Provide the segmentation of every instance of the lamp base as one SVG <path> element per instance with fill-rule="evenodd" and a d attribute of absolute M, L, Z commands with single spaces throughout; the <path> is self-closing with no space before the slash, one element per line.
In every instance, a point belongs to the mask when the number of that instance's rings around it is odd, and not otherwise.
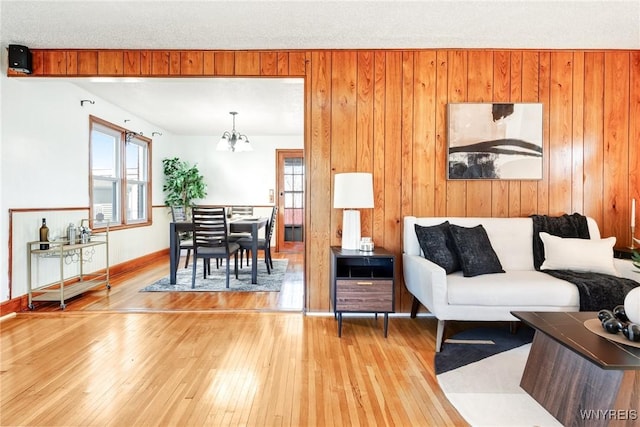
<path fill-rule="evenodd" d="M 349 250 L 358 250 L 361 236 L 360 210 L 344 210 L 343 213 L 342 238 L 342 249 Z"/>

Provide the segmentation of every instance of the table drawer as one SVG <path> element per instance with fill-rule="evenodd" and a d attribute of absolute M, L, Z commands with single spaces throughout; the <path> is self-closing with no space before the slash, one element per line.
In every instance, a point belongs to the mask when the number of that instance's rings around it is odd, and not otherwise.
<path fill-rule="evenodd" d="M 352 311 L 393 312 L 393 280 L 365 279 L 336 280 L 336 297 L 335 302 L 336 304 L 335 311 Z"/>

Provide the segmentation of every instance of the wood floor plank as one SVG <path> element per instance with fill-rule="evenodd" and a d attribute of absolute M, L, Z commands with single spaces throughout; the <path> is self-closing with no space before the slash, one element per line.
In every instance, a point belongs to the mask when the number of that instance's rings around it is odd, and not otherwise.
<path fill-rule="evenodd" d="M 18 313 L 14 318 L 2 321 L 0 355 L 0 425 L 61 426 L 73 425 L 92 426 L 258 426 L 416 426 L 467 426 L 439 388 L 433 367 L 435 319 L 426 318 L 391 317 L 388 338 L 383 337 L 381 317 L 345 317 L 341 339 L 337 335 L 337 323 L 333 316 L 308 315 L 290 309 L 292 300 L 302 301 L 301 258 L 290 258 L 286 295 L 252 295 L 245 293 L 210 295 L 196 293 L 158 295 L 138 292 L 142 286 L 167 274 L 167 262 L 160 262 L 114 277 L 111 291 L 93 291 L 68 303 L 64 312 L 55 304 L 40 304 L 34 312 Z"/>
<path fill-rule="evenodd" d="M 65 311 L 108 311 L 205 310 L 240 310 L 263 311 L 303 311 L 304 291 L 303 275 L 304 267 L 302 253 L 273 253 L 273 259 L 288 259 L 288 263 L 281 292 L 139 292 L 142 288 L 168 275 L 169 271 L 168 257 L 164 260 L 144 266 L 138 269 L 124 272 L 112 277 L 110 290 L 100 287 L 87 292 L 80 296 L 67 301 Z M 35 302 L 37 312 L 61 311 L 59 303 L 47 302 Z M 178 264 L 183 268 L 184 258 Z"/>

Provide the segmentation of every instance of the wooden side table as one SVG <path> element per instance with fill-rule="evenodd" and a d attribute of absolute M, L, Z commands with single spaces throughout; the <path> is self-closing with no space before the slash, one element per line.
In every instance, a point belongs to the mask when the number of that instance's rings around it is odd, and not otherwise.
<path fill-rule="evenodd" d="M 388 327 L 388 313 L 393 313 L 395 309 L 395 255 L 383 248 L 376 248 L 371 252 L 365 252 L 357 250 L 344 250 L 340 247 L 331 247 L 331 297 L 334 313 L 338 321 L 338 336 L 341 337 L 342 323 L 342 313 L 347 312 L 374 313 L 384 313 L 384 336 L 387 337 Z"/>

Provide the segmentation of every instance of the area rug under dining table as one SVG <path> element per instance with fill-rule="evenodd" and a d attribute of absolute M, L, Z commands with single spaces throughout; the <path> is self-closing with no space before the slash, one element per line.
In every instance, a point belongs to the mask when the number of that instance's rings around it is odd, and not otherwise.
<path fill-rule="evenodd" d="M 258 259 L 258 269 L 257 284 L 251 284 L 251 268 L 245 264 L 243 268 L 238 268 L 238 279 L 235 278 L 233 260 L 230 267 L 230 275 L 229 288 L 226 288 L 226 267 L 223 263 L 218 269 L 215 265 L 215 260 L 212 260 L 211 272 L 204 280 L 202 262 L 201 260 L 197 265 L 195 288 L 191 288 L 192 272 L 192 264 L 185 268 L 178 268 L 175 285 L 170 284 L 169 275 L 141 289 L 141 292 L 219 292 L 231 291 L 276 292 L 280 291 L 285 275 L 288 263 L 288 259 L 273 259 L 273 267 L 268 275 L 264 259 Z"/>

